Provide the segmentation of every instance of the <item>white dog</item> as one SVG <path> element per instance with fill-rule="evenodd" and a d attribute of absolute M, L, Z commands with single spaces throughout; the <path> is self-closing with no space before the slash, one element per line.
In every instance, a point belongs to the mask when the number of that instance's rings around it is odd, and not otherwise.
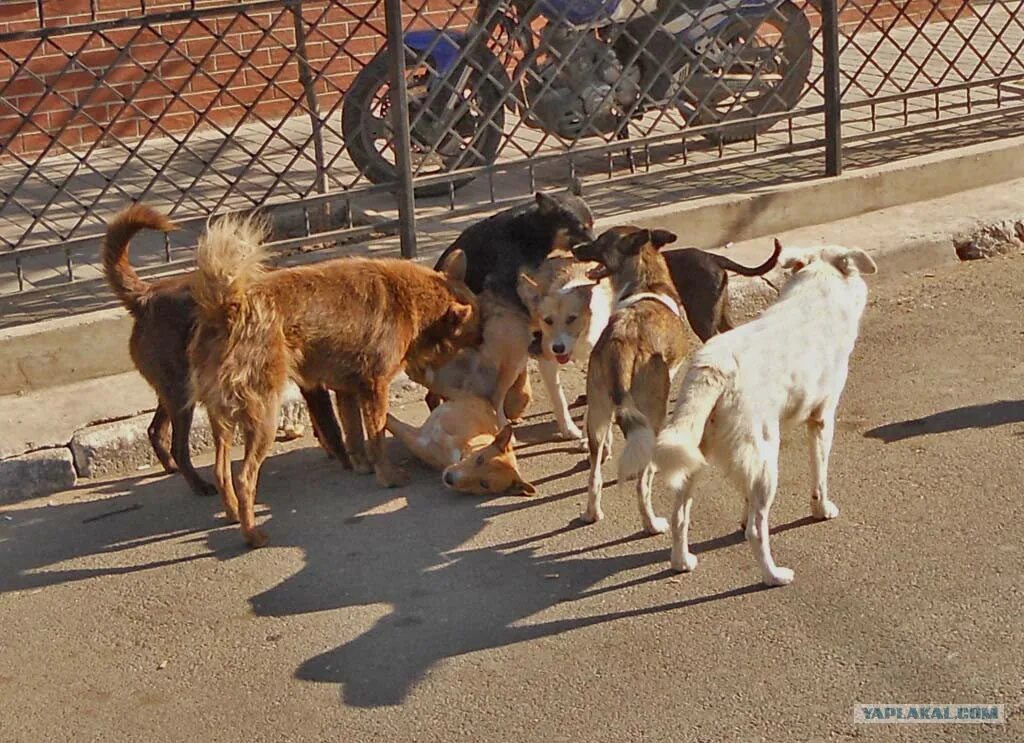
<path fill-rule="evenodd" d="M 806 423 L 810 436 L 810 451 L 815 482 L 811 497 L 811 514 L 820 519 L 834 519 L 840 511 L 827 496 L 827 465 L 834 432 L 835 412 L 847 378 L 849 357 L 854 347 L 868 291 L 861 274 L 874 274 L 878 268 L 869 256 L 860 250 L 832 246 L 810 250 L 784 252 L 780 265 L 794 271 L 776 303 L 756 319 L 732 331 L 712 338 L 695 356 L 683 382 L 674 416 L 658 438 L 655 457 L 658 467 L 677 496 L 672 522 L 671 566 L 678 571 L 694 570 L 698 559 L 689 551 L 688 534 L 695 476 L 709 459 L 721 467 L 746 496 L 743 519 L 747 540 L 760 564 L 764 583 L 784 586 L 793 580 L 793 570 L 775 565 L 769 546 L 769 511 L 777 490 L 780 429 L 785 424 Z"/>

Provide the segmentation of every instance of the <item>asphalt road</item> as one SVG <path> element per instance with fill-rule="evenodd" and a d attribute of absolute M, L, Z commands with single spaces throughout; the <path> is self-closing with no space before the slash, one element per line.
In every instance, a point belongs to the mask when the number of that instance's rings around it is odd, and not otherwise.
<path fill-rule="evenodd" d="M 0 510 L 0 741 L 100 740 L 571 741 L 801 740 L 841 738 L 1024 739 L 1024 487 L 1024 257 L 944 267 L 927 274 L 877 277 L 840 412 L 830 488 L 843 513 L 829 524 L 808 519 L 809 471 L 802 431 L 793 433 L 784 446 L 780 495 L 772 514 L 775 559 L 797 572 L 793 586 L 762 590 L 753 558 L 736 529 L 737 496 L 713 475 L 696 495 L 692 539 L 701 561 L 696 573 L 676 577 L 668 571 L 668 537 L 642 537 L 632 490 L 608 489 L 605 522 L 578 525 L 586 479 L 582 456 L 563 443 L 536 443 L 554 430 L 542 398 L 520 436 L 522 467 L 540 489 L 539 497 L 484 500 L 445 493 L 434 474 L 418 469 L 412 486 L 393 492 L 342 471 L 306 439 L 267 461 L 259 494 L 271 547 L 250 553 L 216 515 L 217 503 L 192 497 L 180 479 L 149 475 L 107 482 Z M 854 726 L 855 702 L 1005 703 L 1009 722 L 1002 726 Z M 665 515 L 670 499 L 659 485 L 655 502 Z"/>

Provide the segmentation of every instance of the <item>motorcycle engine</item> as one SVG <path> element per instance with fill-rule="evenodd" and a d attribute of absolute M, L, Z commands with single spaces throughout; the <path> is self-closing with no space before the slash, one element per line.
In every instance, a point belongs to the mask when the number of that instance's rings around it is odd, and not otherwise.
<path fill-rule="evenodd" d="M 640 70 L 635 66 L 625 69 L 612 48 L 591 31 L 575 29 L 566 24 L 552 23 L 544 27 L 541 48 L 547 52 L 532 67 L 526 76 L 525 95 L 529 104 L 528 123 L 564 138 L 574 139 L 613 132 L 639 94 Z"/>

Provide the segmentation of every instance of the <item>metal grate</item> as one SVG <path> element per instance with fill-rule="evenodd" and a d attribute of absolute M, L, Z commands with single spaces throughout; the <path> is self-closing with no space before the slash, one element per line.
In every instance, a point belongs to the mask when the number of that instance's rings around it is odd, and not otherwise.
<path fill-rule="evenodd" d="M 140 244 L 135 261 L 154 270 L 177 270 L 188 260 L 195 233 L 212 214 L 260 207 L 274 213 L 282 252 L 310 245 L 345 244 L 401 227 L 404 253 L 415 252 L 415 219 L 428 228 L 437 218 L 478 213 L 520 198 L 539 187 L 565 186 L 572 180 L 614 183 L 646 174 L 724 173 L 739 164 L 776 162 L 784 154 L 825 151 L 831 174 L 841 169 L 841 147 L 1017 113 L 1024 88 L 1024 0 L 824 0 L 825 4 L 783 1 L 655 0 L 356 0 L 164 1 L 93 3 L 76 15 L 40 17 L 41 9 L 61 4 L 16 3 L 0 11 L 0 291 L 29 307 L 30 296 L 98 278 L 94 255 L 107 217 L 128 202 L 142 199 L 168 211 L 187 229 L 167 243 Z M 23 321 L 60 310 L 43 303 Z M 386 40 L 406 38 L 403 54 Z"/>

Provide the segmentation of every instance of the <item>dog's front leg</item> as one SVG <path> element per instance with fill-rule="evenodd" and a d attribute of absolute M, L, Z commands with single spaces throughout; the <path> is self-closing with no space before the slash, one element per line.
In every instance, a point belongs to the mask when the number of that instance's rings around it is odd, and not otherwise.
<path fill-rule="evenodd" d="M 538 360 L 539 369 L 548 398 L 552 406 L 552 410 L 561 435 L 566 438 L 576 440 L 583 440 L 583 433 L 575 424 L 571 417 L 567 401 L 560 385 L 558 363 L 543 357 Z"/>
<path fill-rule="evenodd" d="M 811 497 L 811 512 L 814 517 L 826 520 L 836 518 L 839 514 L 839 509 L 834 502 L 829 499 L 827 485 L 828 465 L 834 433 L 834 410 L 825 412 L 819 417 L 813 417 L 807 422 L 810 442 L 811 469 L 815 484 Z"/>
<path fill-rule="evenodd" d="M 408 480 L 408 475 L 400 468 L 389 461 L 385 451 L 385 435 L 387 422 L 389 377 L 375 379 L 368 393 L 363 395 L 361 401 L 363 412 L 363 420 L 366 427 L 367 441 L 367 453 L 373 466 L 378 482 L 385 487 L 395 487 L 405 484 Z"/>

